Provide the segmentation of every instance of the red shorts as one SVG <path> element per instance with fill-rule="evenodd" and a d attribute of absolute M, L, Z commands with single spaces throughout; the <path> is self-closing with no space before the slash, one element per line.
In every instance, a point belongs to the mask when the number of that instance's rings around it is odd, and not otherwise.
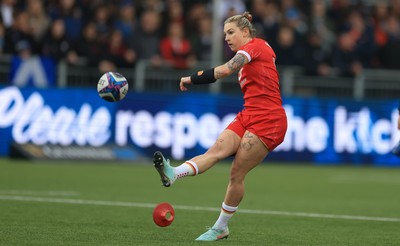
<path fill-rule="evenodd" d="M 284 111 L 278 114 L 274 114 L 272 118 L 271 115 L 262 114 L 258 115 L 246 114 L 242 112 L 238 113 L 234 120 L 225 128 L 233 131 L 242 138 L 245 132 L 248 131 L 256 135 L 264 144 L 270 152 L 274 150 L 277 146 L 283 142 L 284 138 L 287 128 L 287 117 Z"/>

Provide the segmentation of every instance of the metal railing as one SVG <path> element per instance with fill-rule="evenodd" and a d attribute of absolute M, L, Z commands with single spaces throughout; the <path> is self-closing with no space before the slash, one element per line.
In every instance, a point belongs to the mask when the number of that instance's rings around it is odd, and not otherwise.
<path fill-rule="evenodd" d="M 0 55 L 0 85 L 9 83 L 9 76 L 11 69 L 11 61 L 12 57 L 11 55 L 1 54 Z"/>
<path fill-rule="evenodd" d="M 308 76 L 304 74 L 301 67 L 295 67 L 278 67 L 280 79 L 282 95 L 289 97 L 293 96 L 306 97 L 321 97 L 352 98 L 358 100 L 367 99 L 379 99 L 400 98 L 400 70 L 365 70 L 359 75 L 353 78 L 345 77 L 341 77 L 337 75 L 323 76 Z M 184 70 L 178 70 L 167 67 L 154 67 L 147 60 L 137 61 L 135 68 L 125 68 L 117 70 L 128 79 L 131 90 L 138 92 L 150 91 L 165 92 L 178 92 L 180 87 L 178 85 L 180 77 L 189 75 L 198 70 L 211 67 L 211 62 L 199 63 L 195 68 Z M 85 66 L 85 61 L 83 58 L 78 65 L 70 65 L 63 61 L 58 63 L 57 70 L 57 83 L 59 87 L 96 87 L 97 82 L 101 75 L 100 71 L 94 67 L 89 67 Z M 190 90 L 196 92 L 224 93 L 231 94 L 240 94 L 241 92 L 237 82 L 237 77 L 233 75 L 216 83 L 210 85 L 192 86 Z M 0 84 L 9 84 L 9 75 L 11 67 L 11 56 L 0 55 Z"/>
<path fill-rule="evenodd" d="M 301 67 L 285 66 L 287 67 L 278 67 L 280 78 L 282 96 L 319 97 L 352 98 L 357 100 L 361 100 L 365 98 L 373 99 L 396 98 L 400 98 L 400 70 L 365 70 L 359 75 L 353 78 L 347 77 L 341 77 L 335 74 L 328 76 L 309 76 L 305 75 Z M 195 68 L 187 70 L 175 70 L 168 68 L 155 68 L 145 61 L 142 61 L 137 64 L 135 71 L 134 87 L 136 91 L 178 91 L 178 83 L 181 76 L 186 76 L 198 70 L 210 67 L 209 63 L 198 64 Z M 213 93 L 240 93 L 240 89 L 237 83 L 237 77 L 233 75 L 222 80 L 218 83 L 209 85 L 192 87 L 191 91 L 205 91 Z"/>

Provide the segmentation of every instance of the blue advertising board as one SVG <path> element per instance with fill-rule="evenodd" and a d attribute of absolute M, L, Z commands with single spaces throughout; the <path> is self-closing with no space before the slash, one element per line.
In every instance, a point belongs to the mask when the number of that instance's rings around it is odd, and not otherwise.
<path fill-rule="evenodd" d="M 55 89 L 39 90 L 31 88 L 4 87 L 0 89 L 0 156 L 8 155 L 10 143 L 15 142 L 21 144 L 32 143 L 37 145 L 52 144 L 58 145 L 101 146 L 108 144 L 115 144 L 122 147 L 131 146 L 145 156 L 151 156 L 155 150 L 163 150 L 169 158 L 183 160 L 202 153 L 213 144 L 218 135 L 233 119 L 242 108 L 242 98 L 224 95 L 185 93 L 176 94 L 154 93 L 129 93 L 125 99 L 117 103 L 109 103 L 99 97 L 95 89 Z M 283 102 L 288 118 L 288 130 L 284 142 L 266 159 L 275 161 L 312 162 L 319 164 L 341 164 L 346 163 L 358 165 L 393 166 L 400 166 L 400 158 L 392 154 L 391 150 L 400 138 L 400 132 L 397 128 L 398 104 L 397 100 L 367 101 L 358 102 L 352 100 L 284 98 Z"/>
<path fill-rule="evenodd" d="M 56 84 L 56 62 L 52 59 L 48 57 L 34 56 L 27 58 L 22 58 L 16 55 L 12 57 L 11 63 L 10 76 L 9 80 L 10 80 L 12 84 L 21 87 L 30 86 L 34 86 L 40 88 L 45 88 L 57 85 Z"/>

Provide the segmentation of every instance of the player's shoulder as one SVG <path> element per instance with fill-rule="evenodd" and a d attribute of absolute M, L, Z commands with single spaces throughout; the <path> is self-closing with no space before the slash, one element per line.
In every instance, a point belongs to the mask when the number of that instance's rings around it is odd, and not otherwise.
<path fill-rule="evenodd" d="M 239 49 L 238 53 L 241 53 L 247 56 L 248 60 L 250 61 L 259 57 L 266 57 L 275 56 L 274 52 L 269 44 L 264 40 L 260 38 L 253 38 L 252 40 L 243 46 Z"/>
<path fill-rule="evenodd" d="M 251 49 L 252 48 L 262 49 L 265 48 L 271 48 L 267 41 L 263 39 L 259 38 L 253 38 L 252 40 L 245 45 L 243 46 L 249 48 Z"/>

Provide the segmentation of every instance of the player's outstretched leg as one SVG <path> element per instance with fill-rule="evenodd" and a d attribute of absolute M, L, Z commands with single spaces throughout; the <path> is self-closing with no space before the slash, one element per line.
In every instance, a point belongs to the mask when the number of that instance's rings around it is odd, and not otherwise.
<path fill-rule="evenodd" d="M 167 187 L 171 186 L 176 179 L 174 172 L 173 167 L 170 165 L 169 160 L 166 160 L 160 151 L 156 151 L 153 156 L 153 160 L 154 166 L 160 175 L 163 186 Z"/>
<path fill-rule="evenodd" d="M 228 238 L 229 234 L 229 230 L 227 226 L 225 229 L 210 228 L 208 231 L 201 235 L 195 240 L 197 241 L 215 241 L 223 239 Z"/>

